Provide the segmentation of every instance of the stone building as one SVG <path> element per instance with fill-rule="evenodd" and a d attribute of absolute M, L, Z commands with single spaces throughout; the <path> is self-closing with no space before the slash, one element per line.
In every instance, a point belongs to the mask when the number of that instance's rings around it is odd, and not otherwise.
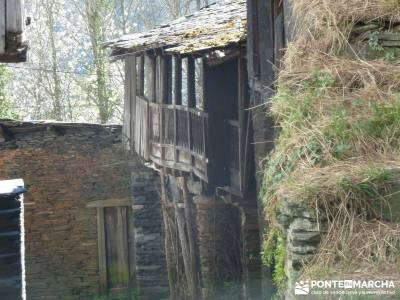
<path fill-rule="evenodd" d="M 161 204 L 165 237 L 165 253 L 170 292 L 173 299 L 215 299 L 227 297 L 235 299 L 260 299 L 261 293 L 260 233 L 259 229 L 253 128 L 251 119 L 246 56 L 246 32 L 247 26 L 246 1 L 237 0 L 210 5 L 191 15 L 153 29 L 147 32 L 124 36 L 109 43 L 113 59 L 125 60 L 126 70 L 126 90 L 124 128 L 125 144 L 128 150 L 139 154 L 145 163 L 160 173 L 161 189 Z M 143 282 L 137 277 L 137 287 L 141 296 L 151 300 L 151 294 L 141 294 Z"/>
<path fill-rule="evenodd" d="M 0 180 L 23 178 L 27 191 L 24 202 L 26 285 L 27 299 L 94 299 L 97 295 L 134 293 L 132 288 L 136 270 L 132 265 L 135 260 L 133 249 L 133 234 L 140 235 L 152 228 L 153 224 L 143 222 L 143 230 L 138 224 L 133 231 L 133 222 L 140 222 L 140 212 L 135 221 L 131 218 L 133 210 L 141 207 L 133 206 L 132 193 L 130 185 L 130 171 L 136 170 L 136 192 L 141 189 L 148 197 L 158 198 L 158 194 L 152 182 L 153 172 L 143 167 L 137 159 L 131 158 L 128 163 L 121 145 L 121 126 L 104 126 L 89 124 L 79 124 L 36 122 L 21 122 L 2 120 L 0 124 Z M 153 252 L 160 251 L 161 243 L 154 245 Z M 139 180 L 144 180 L 147 184 L 141 184 Z"/>

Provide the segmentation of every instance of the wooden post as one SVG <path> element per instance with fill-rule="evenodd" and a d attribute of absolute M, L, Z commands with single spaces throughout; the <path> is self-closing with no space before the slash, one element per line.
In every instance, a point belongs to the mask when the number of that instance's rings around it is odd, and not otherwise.
<path fill-rule="evenodd" d="M 193 108 L 197 107 L 196 106 L 196 100 L 195 81 L 195 62 L 193 57 L 188 57 L 187 60 L 187 69 L 188 67 L 187 75 L 188 79 L 187 83 L 188 91 L 188 107 Z"/>
<path fill-rule="evenodd" d="M 0 20 L 0 54 L 2 54 L 5 52 L 6 44 L 6 0 L 0 0 L 0 15 L 1 13 Z"/>
<path fill-rule="evenodd" d="M 173 58 L 175 59 L 174 72 L 175 75 L 174 80 L 174 90 L 175 92 L 173 101 L 174 109 L 174 161 L 177 162 L 178 158 L 178 151 L 176 148 L 178 141 L 178 126 L 177 121 L 178 123 L 177 109 L 174 107 L 182 104 L 182 61 L 180 57 L 176 56 Z"/>
<path fill-rule="evenodd" d="M 192 201 L 189 194 L 186 177 L 180 177 L 180 182 L 184 203 L 184 209 L 186 222 L 189 245 L 191 272 L 192 276 L 191 277 L 192 282 L 191 283 L 194 294 L 193 293 L 194 299 L 201 299 L 201 293 L 199 284 L 200 282 L 200 277 L 197 259 L 198 255 L 195 241 L 194 232 L 192 213 L 193 208 Z"/>
<path fill-rule="evenodd" d="M 138 68 L 137 73 L 138 71 L 137 81 L 138 79 L 137 86 L 137 94 L 141 96 L 145 95 L 144 94 L 144 56 L 143 54 L 138 60 Z"/>
<path fill-rule="evenodd" d="M 173 202 L 178 230 L 178 232 L 182 253 L 183 262 L 184 266 L 186 280 L 188 291 L 188 295 L 189 299 L 198 300 L 195 297 L 195 289 L 193 285 L 194 280 L 193 279 L 190 256 L 190 251 L 188 247 L 188 240 L 186 236 L 185 229 L 185 219 L 184 215 L 178 205 L 177 199 L 174 199 Z"/>
<path fill-rule="evenodd" d="M 189 57 L 188 59 L 187 57 L 187 66 L 188 70 L 187 75 L 188 79 L 187 83 L 188 87 L 188 108 L 195 108 L 196 106 L 196 101 L 195 80 L 196 80 L 195 75 L 195 62 L 193 57 Z M 189 149 L 193 151 L 192 123 L 190 110 L 188 110 L 188 129 L 189 145 Z M 194 158 L 192 155 L 191 162 L 193 166 L 194 164 Z"/>
<path fill-rule="evenodd" d="M 134 299 L 134 292 L 137 287 L 136 280 L 136 256 L 135 233 L 135 220 L 134 209 L 130 209 L 128 212 L 128 227 L 129 237 L 128 241 L 129 261 L 129 273 L 130 275 L 128 287 L 128 299 Z"/>
<path fill-rule="evenodd" d="M 175 265 L 174 263 L 173 254 L 171 250 L 173 242 L 171 238 L 171 234 L 170 229 L 168 218 L 168 206 L 166 188 L 165 175 L 165 171 L 163 168 L 160 172 L 161 182 L 161 203 L 164 226 L 165 234 L 164 240 L 165 244 L 166 263 L 167 265 L 168 278 L 170 294 L 170 298 L 174 300 L 178 298 L 177 297 L 175 286 L 175 282 L 174 269 Z"/>
<path fill-rule="evenodd" d="M 97 210 L 97 217 L 98 239 L 98 252 L 99 266 L 100 288 L 100 293 L 103 295 L 107 294 L 108 285 L 107 280 L 107 273 L 106 250 L 105 230 L 104 215 L 104 207 L 98 207 Z"/>

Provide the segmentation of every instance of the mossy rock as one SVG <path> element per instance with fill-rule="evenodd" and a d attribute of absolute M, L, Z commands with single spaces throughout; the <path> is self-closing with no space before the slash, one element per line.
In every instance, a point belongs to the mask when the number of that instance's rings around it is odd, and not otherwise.
<path fill-rule="evenodd" d="M 377 211 L 381 213 L 383 219 L 390 222 L 400 222 L 400 183 L 397 182 L 393 184 L 393 191 L 394 191 L 391 196 L 387 198 L 387 203 L 385 203 L 381 202 L 377 208 L 379 210 Z"/>

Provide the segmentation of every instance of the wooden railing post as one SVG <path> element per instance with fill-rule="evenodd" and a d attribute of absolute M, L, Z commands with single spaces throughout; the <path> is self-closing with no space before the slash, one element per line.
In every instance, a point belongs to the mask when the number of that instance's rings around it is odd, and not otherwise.
<path fill-rule="evenodd" d="M 187 60 L 188 66 L 187 64 L 188 70 L 187 74 L 188 78 L 188 82 L 187 80 L 188 88 L 188 138 L 189 148 L 192 152 L 194 150 L 193 147 L 192 126 L 192 117 L 191 115 L 190 108 L 195 108 L 196 106 L 196 101 L 195 80 L 196 80 L 195 75 L 195 63 L 194 58 L 190 57 Z M 192 160 L 192 164 L 194 164 L 193 158 Z"/>
<path fill-rule="evenodd" d="M 175 57 L 174 72 L 175 76 L 174 81 L 174 97 L 173 101 L 174 109 L 174 161 L 177 162 L 178 158 L 178 151 L 176 148 L 178 144 L 178 115 L 176 107 L 176 105 L 181 105 L 182 103 L 182 61 L 180 57 L 176 56 Z"/>

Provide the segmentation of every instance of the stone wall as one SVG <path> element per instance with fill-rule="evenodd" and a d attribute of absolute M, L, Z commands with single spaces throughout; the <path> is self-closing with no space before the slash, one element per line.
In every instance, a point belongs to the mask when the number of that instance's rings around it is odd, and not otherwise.
<path fill-rule="evenodd" d="M 169 290 L 168 279 L 164 249 L 164 243 L 163 220 L 161 212 L 160 191 L 160 177 L 158 173 L 151 169 L 143 167 L 132 172 L 132 193 L 135 199 L 135 205 L 143 205 L 143 209 L 135 212 L 134 217 L 135 230 L 136 284 L 138 291 L 139 298 L 143 300 L 164 299 L 168 299 L 169 295 Z"/>
<path fill-rule="evenodd" d="M 0 125 L 0 180 L 5 179 L 24 178 L 28 192 L 25 197 L 26 263 L 27 299 L 93 299 L 98 291 L 99 282 L 96 210 L 85 207 L 91 201 L 128 196 L 130 183 L 128 165 L 125 160 L 125 156 L 121 149 L 121 127 L 79 124 L 21 123 L 2 121 Z M 140 162 L 132 160 L 130 168 L 136 168 Z"/>
<path fill-rule="evenodd" d="M 279 208 L 277 216 L 279 223 L 286 234 L 286 250 L 285 273 L 287 277 L 287 283 L 285 297 L 287 299 L 295 299 L 294 291 L 295 289 L 295 282 L 299 279 L 304 265 L 308 263 L 313 257 L 317 251 L 322 237 L 326 230 L 326 222 L 321 216 L 317 217 L 314 210 L 301 204 L 294 198 L 287 196 Z"/>

